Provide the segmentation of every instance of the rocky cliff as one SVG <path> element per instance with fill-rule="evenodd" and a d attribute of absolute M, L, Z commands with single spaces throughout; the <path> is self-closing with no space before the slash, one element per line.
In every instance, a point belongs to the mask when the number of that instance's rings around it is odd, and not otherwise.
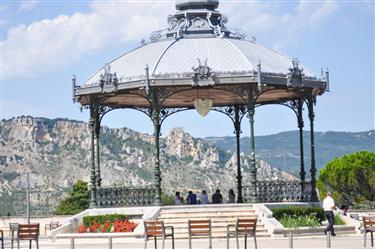
<path fill-rule="evenodd" d="M 48 213 L 52 211 L 59 201 L 71 188 L 74 182 L 81 179 L 89 182 L 90 168 L 90 142 L 89 131 L 86 123 L 72 120 L 37 118 L 23 116 L 0 122 L 0 142 L 1 146 L 0 155 L 0 213 L 3 215 L 7 213 L 22 213 L 25 209 L 25 198 L 26 172 L 30 175 L 32 213 Z M 177 190 L 185 192 L 191 189 L 197 191 L 206 189 L 210 192 L 217 188 L 226 191 L 230 188 L 236 189 L 236 157 L 232 152 L 221 150 L 201 139 L 197 139 L 184 132 L 181 128 L 175 128 L 166 137 L 161 139 L 161 161 L 162 185 L 164 192 L 171 194 Z M 135 187 L 153 185 L 153 137 L 126 128 L 114 129 L 103 127 L 101 133 L 101 169 L 104 186 L 111 185 Z M 259 179 L 287 179 L 293 179 L 291 175 L 273 168 L 264 161 L 257 161 Z M 242 154 L 241 159 L 243 167 L 244 185 L 249 181 L 249 165 L 248 158 Z"/>

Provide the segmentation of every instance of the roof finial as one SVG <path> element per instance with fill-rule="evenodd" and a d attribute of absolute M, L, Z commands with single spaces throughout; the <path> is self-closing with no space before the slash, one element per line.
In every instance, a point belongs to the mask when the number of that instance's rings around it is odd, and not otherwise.
<path fill-rule="evenodd" d="M 219 4 L 219 0 L 176 0 L 176 9 L 182 11 L 190 9 L 205 9 L 214 10 L 218 8 Z"/>

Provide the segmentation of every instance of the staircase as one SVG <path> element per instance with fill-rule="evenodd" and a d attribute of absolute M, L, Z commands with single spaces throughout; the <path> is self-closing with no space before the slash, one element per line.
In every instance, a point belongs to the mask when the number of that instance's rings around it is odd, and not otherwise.
<path fill-rule="evenodd" d="M 188 220 L 211 219 L 212 238 L 226 238 L 227 225 L 236 223 L 237 218 L 253 218 L 257 217 L 251 204 L 219 204 L 217 205 L 199 205 L 177 206 L 163 207 L 159 215 L 158 220 L 162 220 L 166 226 L 174 226 L 175 238 L 180 239 L 184 239 L 188 238 Z M 257 237 L 271 237 L 258 218 L 257 229 Z"/>

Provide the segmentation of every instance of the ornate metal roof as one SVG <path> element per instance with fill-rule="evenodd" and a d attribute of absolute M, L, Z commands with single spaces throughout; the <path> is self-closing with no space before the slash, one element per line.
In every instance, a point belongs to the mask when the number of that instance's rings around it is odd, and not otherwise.
<path fill-rule="evenodd" d="M 295 64 L 292 59 L 276 51 L 260 45 L 253 41 L 246 40 L 245 32 L 231 31 L 226 27 L 227 18 L 216 10 L 219 4 L 218 0 L 190 1 L 176 1 L 177 12 L 168 18 L 169 28 L 152 33 L 149 40 L 139 47 L 119 57 L 98 71 L 85 82 L 85 86 L 98 85 L 106 70 L 110 68 L 111 72 L 116 74 L 119 83 L 133 82 L 133 81 L 145 78 L 145 66 L 148 65 L 150 69 L 150 78 L 176 79 L 190 77 L 193 73 L 192 68 L 204 62 L 214 72 L 217 77 L 224 76 L 235 76 L 254 75 L 257 71 L 260 64 L 262 74 L 287 76 Z M 315 78 L 314 74 L 304 66 L 298 65 L 306 78 Z"/>
<path fill-rule="evenodd" d="M 214 100 L 213 106 L 238 105 L 244 104 L 244 99 L 248 95 L 242 90 L 256 84 L 261 91 L 256 101 L 261 104 L 280 102 L 301 97 L 301 92 L 310 93 L 314 96 L 324 93 L 328 88 L 328 72 L 319 79 L 309 70 L 300 64 L 296 59 L 292 59 L 278 52 L 260 45 L 254 41 L 247 40 L 245 32 L 229 30 L 226 26 L 228 18 L 216 10 L 219 4 L 218 0 L 186 0 L 176 2 L 176 13 L 168 17 L 169 26 L 165 29 L 153 32 L 148 40 L 142 42 L 142 46 L 128 52 L 109 63 L 95 73 L 81 86 L 77 86 L 73 79 L 73 90 L 74 100 L 79 101 L 83 106 L 92 103 L 92 97 L 101 99 L 101 104 L 113 107 L 135 106 L 140 107 L 150 107 L 150 100 L 148 94 L 150 87 L 157 87 L 163 96 L 162 107 L 192 107 L 197 96 L 208 96 Z"/>

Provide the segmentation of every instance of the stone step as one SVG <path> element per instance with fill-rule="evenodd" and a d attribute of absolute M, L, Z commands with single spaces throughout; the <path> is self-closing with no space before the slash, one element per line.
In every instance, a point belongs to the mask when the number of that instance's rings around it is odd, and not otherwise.
<path fill-rule="evenodd" d="M 194 213 L 209 212 L 213 212 L 240 211 L 253 211 L 252 206 L 246 205 L 248 206 L 225 206 L 207 205 L 203 206 L 199 205 L 193 206 L 189 205 L 187 206 L 178 206 L 178 208 L 176 208 L 176 206 L 167 208 L 162 210 L 161 213 Z"/>
<path fill-rule="evenodd" d="M 177 224 L 173 223 L 171 224 L 165 223 L 165 226 L 173 226 L 175 230 L 178 229 L 183 229 L 187 230 L 188 228 L 188 227 L 187 223 L 181 224 Z M 217 225 L 212 223 L 211 228 L 214 231 L 221 230 L 225 230 L 225 232 L 227 228 L 227 224 L 221 224 Z M 263 224 L 257 224 L 256 229 L 259 230 L 265 229 L 265 228 Z M 230 225 L 234 225 L 233 223 L 229 223 Z"/>
<path fill-rule="evenodd" d="M 254 213 L 238 214 L 227 213 L 225 214 L 204 213 L 203 213 L 199 213 L 199 214 L 173 215 L 167 215 L 169 216 L 161 215 L 157 218 L 160 219 L 166 220 L 177 219 L 183 219 L 187 221 L 189 219 L 193 220 L 202 219 L 206 219 L 217 220 L 221 219 L 226 220 L 226 219 L 235 220 L 238 218 L 255 218 L 258 216 Z"/>
<path fill-rule="evenodd" d="M 211 227 L 226 227 L 229 225 L 233 225 L 235 224 L 235 220 L 231 221 L 221 220 L 217 221 L 211 221 Z M 188 222 L 185 220 L 181 220 L 177 222 L 173 221 L 167 221 L 163 220 L 165 226 L 166 225 L 172 225 L 175 227 L 188 227 Z M 257 227 L 264 227 L 264 225 L 259 222 L 257 223 Z"/>
<path fill-rule="evenodd" d="M 235 210 L 231 211 L 213 211 L 193 212 L 171 212 L 167 213 L 161 212 L 159 217 L 172 217 L 170 216 L 177 217 L 183 217 L 190 216 L 201 217 L 206 215 L 207 216 L 216 216 L 214 217 L 221 216 L 238 216 L 255 215 L 255 211 L 253 210 L 246 210 L 240 211 Z"/>
<path fill-rule="evenodd" d="M 212 238 L 217 238 L 215 239 L 222 238 L 226 238 L 227 235 L 226 232 L 224 233 L 218 233 L 212 234 Z M 256 234 L 257 238 L 261 237 L 265 238 L 266 237 L 270 237 L 270 235 L 266 232 L 257 232 Z M 188 239 L 188 234 L 176 234 L 175 232 L 175 239 Z M 231 240 L 235 239 L 233 238 L 235 237 L 230 237 Z M 243 236 L 241 236 L 240 239 L 243 240 Z M 248 239 L 252 239 L 253 238 L 249 236 Z M 208 237 L 204 239 L 207 239 L 208 241 Z M 196 239 L 196 237 L 192 238 L 195 239 Z"/>
<path fill-rule="evenodd" d="M 228 225 L 235 225 L 238 218 L 249 219 L 258 217 L 255 212 L 255 211 L 251 205 L 237 205 L 229 204 L 227 205 L 205 205 L 169 207 L 161 209 L 158 219 L 163 221 L 166 226 L 173 226 L 175 232 L 176 238 L 188 238 L 188 220 L 210 219 L 212 228 L 212 238 L 226 238 Z M 257 236 L 264 237 L 270 237 L 269 233 L 258 218 L 257 229 Z"/>

